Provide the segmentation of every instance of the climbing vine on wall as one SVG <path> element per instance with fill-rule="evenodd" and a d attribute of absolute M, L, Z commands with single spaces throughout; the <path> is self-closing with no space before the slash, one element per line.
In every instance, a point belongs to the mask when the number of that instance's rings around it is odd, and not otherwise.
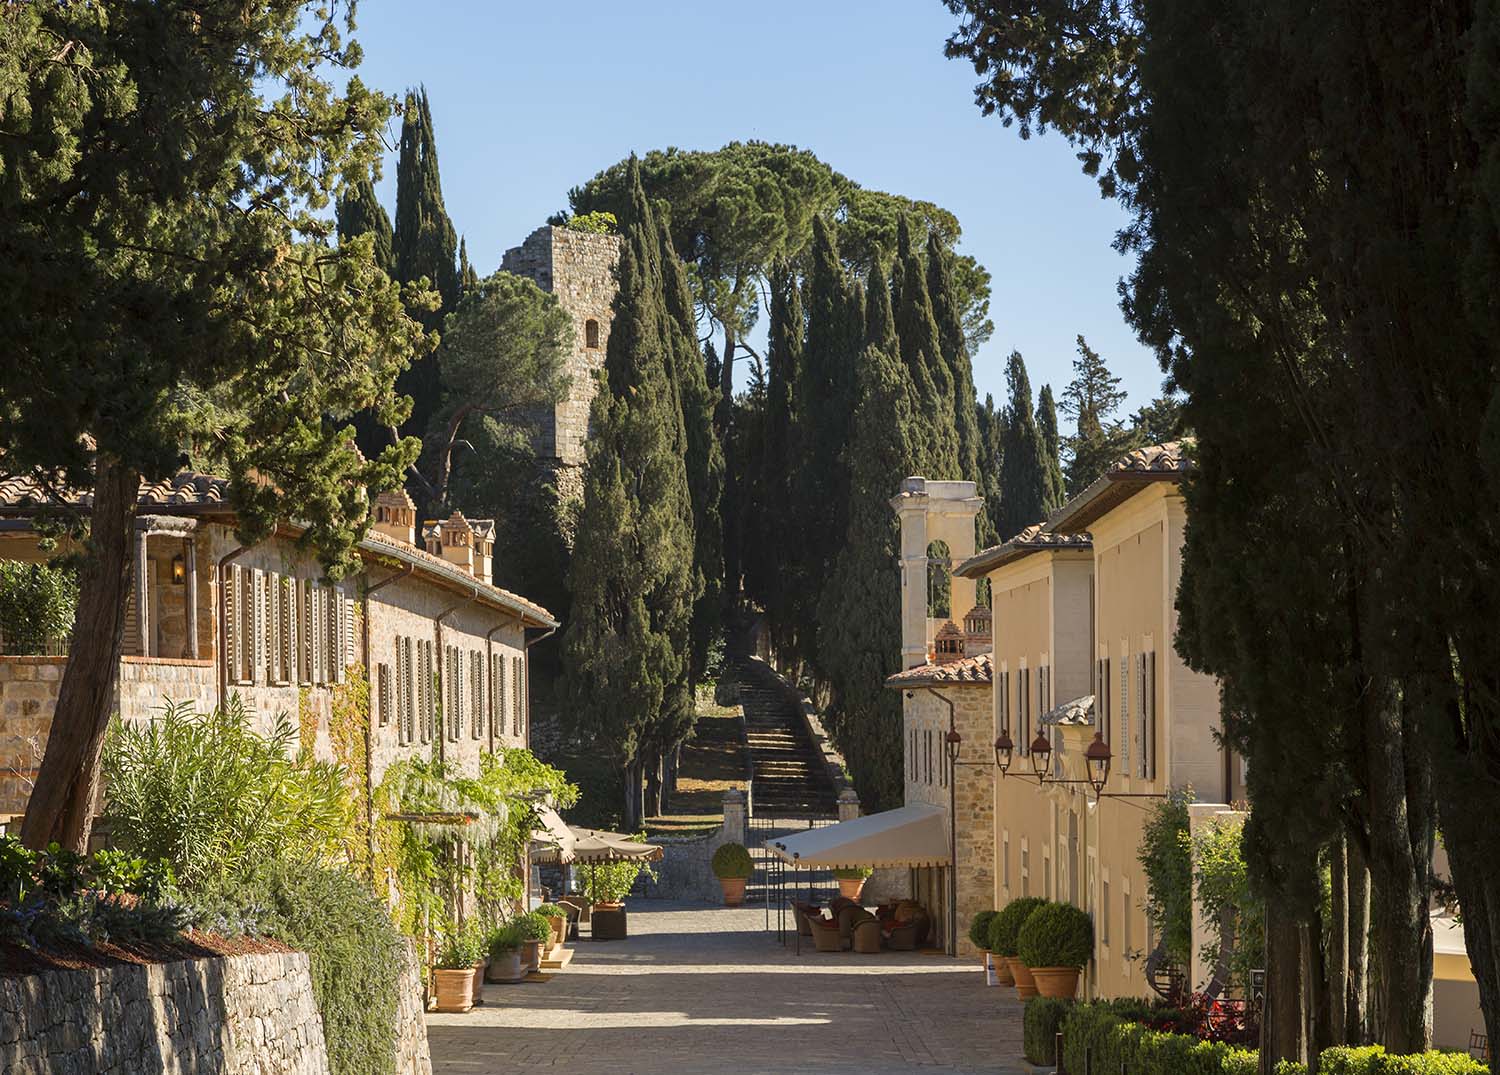
<path fill-rule="evenodd" d="M 343 767 L 347 786 L 352 800 L 356 805 L 353 821 L 346 838 L 346 846 L 350 861 L 362 876 L 371 876 L 371 832 L 369 746 L 366 735 L 370 720 L 370 693 L 368 677 L 362 665 L 352 664 L 347 668 L 345 681 L 334 686 L 330 693 L 329 737 L 335 757 Z"/>

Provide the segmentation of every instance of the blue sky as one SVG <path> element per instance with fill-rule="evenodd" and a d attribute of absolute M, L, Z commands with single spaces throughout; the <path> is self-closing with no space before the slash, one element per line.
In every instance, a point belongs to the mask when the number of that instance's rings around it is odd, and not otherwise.
<path fill-rule="evenodd" d="M 992 272 L 994 336 L 975 358 L 976 389 L 1004 397 L 1004 360 L 1013 348 L 1024 354 L 1035 390 L 1048 381 L 1058 393 L 1069 378 L 1076 334 L 1083 333 L 1124 383 L 1131 410 L 1158 394 L 1161 376 L 1152 356 L 1138 344 L 1117 307 L 1116 283 L 1130 266 L 1109 244 L 1125 218 L 1117 206 L 1100 198 L 1064 141 L 1053 135 L 1026 141 L 972 105 L 973 68 L 942 56 L 942 44 L 956 22 L 939 0 L 762 0 L 755 4 L 651 2 L 550 4 L 448 0 L 438 3 L 361 0 L 356 37 L 365 49 L 364 80 L 391 93 L 423 82 L 431 98 L 446 205 L 481 274 L 497 269 L 501 255 L 565 204 L 567 190 L 629 154 L 666 146 L 709 150 L 730 141 L 754 139 L 798 144 L 864 186 L 933 201 L 955 212 L 963 228 L 962 247 Z M 394 158 L 379 189 L 388 211 L 394 212 Z"/>

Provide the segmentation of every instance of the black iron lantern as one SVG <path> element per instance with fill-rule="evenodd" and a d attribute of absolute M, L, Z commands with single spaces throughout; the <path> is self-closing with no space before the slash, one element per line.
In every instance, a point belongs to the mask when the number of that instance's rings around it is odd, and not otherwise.
<path fill-rule="evenodd" d="M 1047 778 L 1049 760 L 1052 748 L 1044 733 L 1039 731 L 1036 737 L 1030 745 L 1029 749 L 1035 774 L 1040 782 L 1045 782 Z"/>
<path fill-rule="evenodd" d="M 955 730 L 949 730 L 945 735 L 944 740 L 948 757 L 951 762 L 956 762 L 961 751 L 962 735 Z"/>
<path fill-rule="evenodd" d="M 180 553 L 172 557 L 170 564 L 170 576 L 172 584 L 180 586 L 185 584 L 186 570 L 185 557 Z"/>
<path fill-rule="evenodd" d="M 995 763 L 1001 772 L 1002 778 L 1007 773 L 1012 761 L 1014 744 L 1007 730 L 1002 729 L 1001 734 L 994 740 Z"/>
<path fill-rule="evenodd" d="M 1097 796 L 1101 794 L 1109 774 L 1112 757 L 1108 744 L 1104 742 L 1101 732 L 1096 731 L 1093 741 L 1089 745 L 1085 753 L 1089 783 Z"/>

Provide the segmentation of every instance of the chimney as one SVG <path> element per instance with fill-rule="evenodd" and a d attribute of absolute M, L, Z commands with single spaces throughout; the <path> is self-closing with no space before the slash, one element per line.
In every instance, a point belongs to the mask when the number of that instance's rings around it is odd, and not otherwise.
<path fill-rule="evenodd" d="M 491 519 L 477 519 L 469 521 L 473 531 L 474 573 L 476 579 L 487 584 L 492 582 L 492 563 L 495 527 L 495 521 Z"/>
<path fill-rule="evenodd" d="M 456 509 L 451 516 L 439 525 L 439 547 L 436 553 L 445 560 L 456 565 L 471 575 L 475 575 L 474 548 L 474 531 L 466 518 Z"/>
<path fill-rule="evenodd" d="M 963 629 L 965 640 L 964 652 L 966 656 L 973 656 L 984 653 L 992 652 L 993 615 L 990 609 L 982 604 L 977 604 L 964 616 Z"/>
<path fill-rule="evenodd" d="M 933 663 L 939 665 L 951 663 L 962 659 L 966 656 L 965 649 L 965 636 L 951 620 L 947 620 L 937 632 L 934 639 Z"/>
<path fill-rule="evenodd" d="M 390 538 L 408 546 L 415 545 L 415 533 L 416 515 L 414 503 L 402 488 L 380 493 L 375 502 L 373 529 Z"/>

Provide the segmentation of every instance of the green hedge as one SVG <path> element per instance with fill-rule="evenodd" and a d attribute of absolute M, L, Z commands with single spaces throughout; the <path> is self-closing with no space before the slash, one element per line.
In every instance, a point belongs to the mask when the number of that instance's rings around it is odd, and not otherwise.
<path fill-rule="evenodd" d="M 1338 1047 L 1324 1051 L 1320 1056 L 1320 1071 L 1325 1075 L 1487 1075 L 1489 1068 L 1484 1064 L 1460 1053 L 1431 1052 L 1415 1055 L 1388 1055 L 1382 1046 L 1363 1047 Z"/>
<path fill-rule="evenodd" d="M 1129 1071 L 1130 1075 L 1257 1075 L 1257 1054 L 1252 1050 L 1236 1049 L 1220 1043 L 1204 1042 L 1192 1036 L 1153 1031 L 1139 1023 L 1122 1018 L 1122 1013 L 1136 1017 L 1138 1011 L 1149 1011 L 1149 1005 L 1142 1001 L 1085 1004 L 1074 1007 L 1063 1020 L 1065 1066 L 1070 1071 L 1084 1072 L 1087 1056 L 1095 1072 Z"/>
<path fill-rule="evenodd" d="M 1023 1052 L 1027 1061 L 1036 1065 L 1056 1065 L 1056 1034 L 1076 1002 L 1070 1000 L 1049 998 L 1038 996 L 1026 1001 L 1023 1017 Z"/>

